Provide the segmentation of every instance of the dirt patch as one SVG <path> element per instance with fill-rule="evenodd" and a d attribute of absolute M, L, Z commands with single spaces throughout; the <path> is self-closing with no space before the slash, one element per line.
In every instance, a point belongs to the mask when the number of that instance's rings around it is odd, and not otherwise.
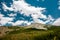
<path fill-rule="evenodd" d="M 2 36 L 7 35 L 5 34 L 11 31 L 13 31 L 13 29 L 8 29 L 8 27 L 0 27 L 0 36 Z"/>

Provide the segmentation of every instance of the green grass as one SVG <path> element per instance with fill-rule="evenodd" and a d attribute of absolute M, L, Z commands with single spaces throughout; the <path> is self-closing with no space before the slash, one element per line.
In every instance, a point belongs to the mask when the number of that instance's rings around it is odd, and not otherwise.
<path fill-rule="evenodd" d="M 1 40 L 60 40 L 60 27 L 50 26 L 52 27 L 48 28 L 50 30 L 41 30 L 29 28 L 30 29 L 18 28 L 21 30 L 16 30 L 9 32 L 10 33 L 5 36 L 1 38 L 0 39 Z"/>

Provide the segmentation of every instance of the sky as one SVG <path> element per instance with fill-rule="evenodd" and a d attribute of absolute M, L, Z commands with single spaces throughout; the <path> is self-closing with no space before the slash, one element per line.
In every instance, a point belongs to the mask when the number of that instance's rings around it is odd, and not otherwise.
<path fill-rule="evenodd" d="M 18 26 L 23 25 L 21 26 L 30 25 L 33 23 L 35 23 L 48 24 L 53 25 L 60 26 L 60 0 L 0 0 L 0 26 Z"/>

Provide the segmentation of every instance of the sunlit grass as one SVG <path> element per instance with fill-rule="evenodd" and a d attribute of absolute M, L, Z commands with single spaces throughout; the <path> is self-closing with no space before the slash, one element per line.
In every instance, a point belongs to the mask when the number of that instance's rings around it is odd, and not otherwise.
<path fill-rule="evenodd" d="M 41 30 L 39 29 L 40 30 L 36 29 L 28 28 L 30 29 L 19 28 L 19 30 L 16 30 L 16 27 L 15 30 L 10 32 L 5 36 L 1 38 L 0 39 L 1 40 L 60 40 L 60 27 L 50 27 L 49 30 Z"/>

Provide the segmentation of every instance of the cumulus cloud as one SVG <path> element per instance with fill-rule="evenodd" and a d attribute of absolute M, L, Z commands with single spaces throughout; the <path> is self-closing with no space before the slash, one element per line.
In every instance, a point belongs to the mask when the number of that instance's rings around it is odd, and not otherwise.
<path fill-rule="evenodd" d="M 47 16 L 46 21 L 43 21 L 39 19 L 38 18 L 40 17 L 36 18 L 38 17 L 33 17 L 34 21 L 34 22 L 39 23 L 46 24 L 47 23 L 52 24 L 55 19 L 50 15 L 48 15 L 48 18 Z M 44 20 L 45 20 L 45 19 L 44 18 Z"/>
<path fill-rule="evenodd" d="M 1 19 L 4 15 L 0 13 L 0 17 Z"/>
<path fill-rule="evenodd" d="M 60 18 L 59 18 L 55 20 L 53 24 L 53 25 L 60 26 Z"/>
<path fill-rule="evenodd" d="M 19 20 L 14 23 L 15 22 L 8 22 L 10 23 L 14 26 L 20 25 L 25 21 L 21 21 Z"/>
<path fill-rule="evenodd" d="M 19 12 L 26 14 L 24 15 L 28 15 L 34 13 L 41 13 L 39 12 L 43 10 L 47 8 L 37 7 L 31 6 L 31 5 L 27 3 L 23 0 L 16 1 L 14 0 L 12 5 L 10 6 L 12 7 L 8 7 L 5 3 L 2 3 L 3 7 L 4 10 L 17 11 L 21 11 Z"/>
<path fill-rule="evenodd" d="M 10 10 L 10 11 L 13 10 L 13 11 L 18 11 L 21 12 L 21 14 L 23 13 L 24 15 L 29 16 L 30 14 L 36 13 L 39 14 L 39 15 L 44 16 L 44 15 L 41 14 L 42 13 L 42 10 L 45 10 L 46 8 L 42 8 L 42 7 L 34 7 L 34 6 L 32 6 L 29 4 L 25 2 L 25 0 L 13 1 L 13 3 L 11 7 L 8 7 L 4 3 L 2 3 L 3 4 L 3 9 L 5 9 L 5 10 Z M 10 10 L 11 9 L 11 10 Z"/>
<path fill-rule="evenodd" d="M 18 12 L 19 10 L 20 14 L 25 14 L 23 15 L 30 16 L 31 14 L 31 18 L 32 17 L 34 22 L 36 23 L 40 23 L 45 24 L 48 22 L 50 22 L 50 20 L 53 20 L 51 16 L 47 17 L 46 15 L 42 14 L 46 9 L 47 8 L 38 7 L 32 6 L 29 4 L 24 1 L 26 0 L 17 0 L 19 1 L 13 0 L 13 5 L 12 3 L 11 7 L 9 7 L 5 4 L 3 3 L 2 2 L 3 8 L 6 12 L 6 10 L 17 12 Z M 11 22 L 9 23 L 12 23 L 14 25 L 18 25 L 26 21 L 16 21 L 15 23 Z M 44 21 L 37 18 L 40 18 L 46 19 L 48 20 Z M 10 16 L 15 16 L 15 14 L 7 14 Z M 29 24 L 31 23 L 27 22 L 25 23 L 29 23 Z"/>
<path fill-rule="evenodd" d="M 6 17 L 5 18 L 3 14 L 0 14 L 0 26 L 6 25 L 7 23 L 13 25 L 11 26 L 15 26 L 25 24 L 27 24 L 24 26 L 29 25 L 33 22 L 30 22 L 22 20 L 17 20 L 16 22 L 12 22 L 14 18 Z"/>
<path fill-rule="evenodd" d="M 58 8 L 60 11 L 60 6 Z"/>
<path fill-rule="evenodd" d="M 11 13 L 10 14 L 6 14 L 11 17 L 12 17 L 16 16 L 16 12 L 15 14 Z"/>
<path fill-rule="evenodd" d="M 8 6 L 4 3 L 2 3 L 3 7 L 1 7 L 5 10 L 4 11 L 10 10 L 11 11 L 15 10 L 11 7 L 6 7 Z M 12 6 L 12 5 L 11 4 L 11 6 Z"/>
<path fill-rule="evenodd" d="M 46 0 L 41 0 L 43 1 L 44 1 Z M 40 0 L 36 0 L 39 1 L 40 1 Z"/>
<path fill-rule="evenodd" d="M 14 23 L 15 22 L 8 22 L 8 24 L 12 24 L 14 26 L 22 25 L 23 24 L 27 24 L 24 26 L 29 25 L 33 22 L 30 22 L 22 20 L 18 20 Z"/>
<path fill-rule="evenodd" d="M 42 8 L 42 7 L 35 7 L 35 6 L 32 6 L 31 5 L 25 2 L 25 0 L 18 0 L 18 1 L 13 0 L 13 3 L 11 7 L 8 7 L 3 3 L 3 8 L 4 10 L 9 10 L 12 11 L 12 10 L 16 12 L 19 11 L 22 14 L 26 15 L 27 16 L 31 15 L 34 21 L 34 19 L 43 18 L 45 19 L 47 18 L 46 15 L 42 14 L 44 9 L 45 10 L 46 8 Z M 10 9 L 11 9 L 11 10 Z"/>
<path fill-rule="evenodd" d="M 49 14 L 47 19 L 52 21 L 56 20 L 50 15 Z"/>
<path fill-rule="evenodd" d="M 58 2 L 58 8 L 60 11 L 60 0 Z"/>
<path fill-rule="evenodd" d="M 2 14 L 0 14 L 0 26 L 2 26 L 9 22 L 10 22 L 14 19 L 9 17 L 4 17 L 4 15 Z"/>
<path fill-rule="evenodd" d="M 45 22 L 39 19 L 35 19 L 34 17 L 34 22 L 37 23 L 47 24 Z"/>

